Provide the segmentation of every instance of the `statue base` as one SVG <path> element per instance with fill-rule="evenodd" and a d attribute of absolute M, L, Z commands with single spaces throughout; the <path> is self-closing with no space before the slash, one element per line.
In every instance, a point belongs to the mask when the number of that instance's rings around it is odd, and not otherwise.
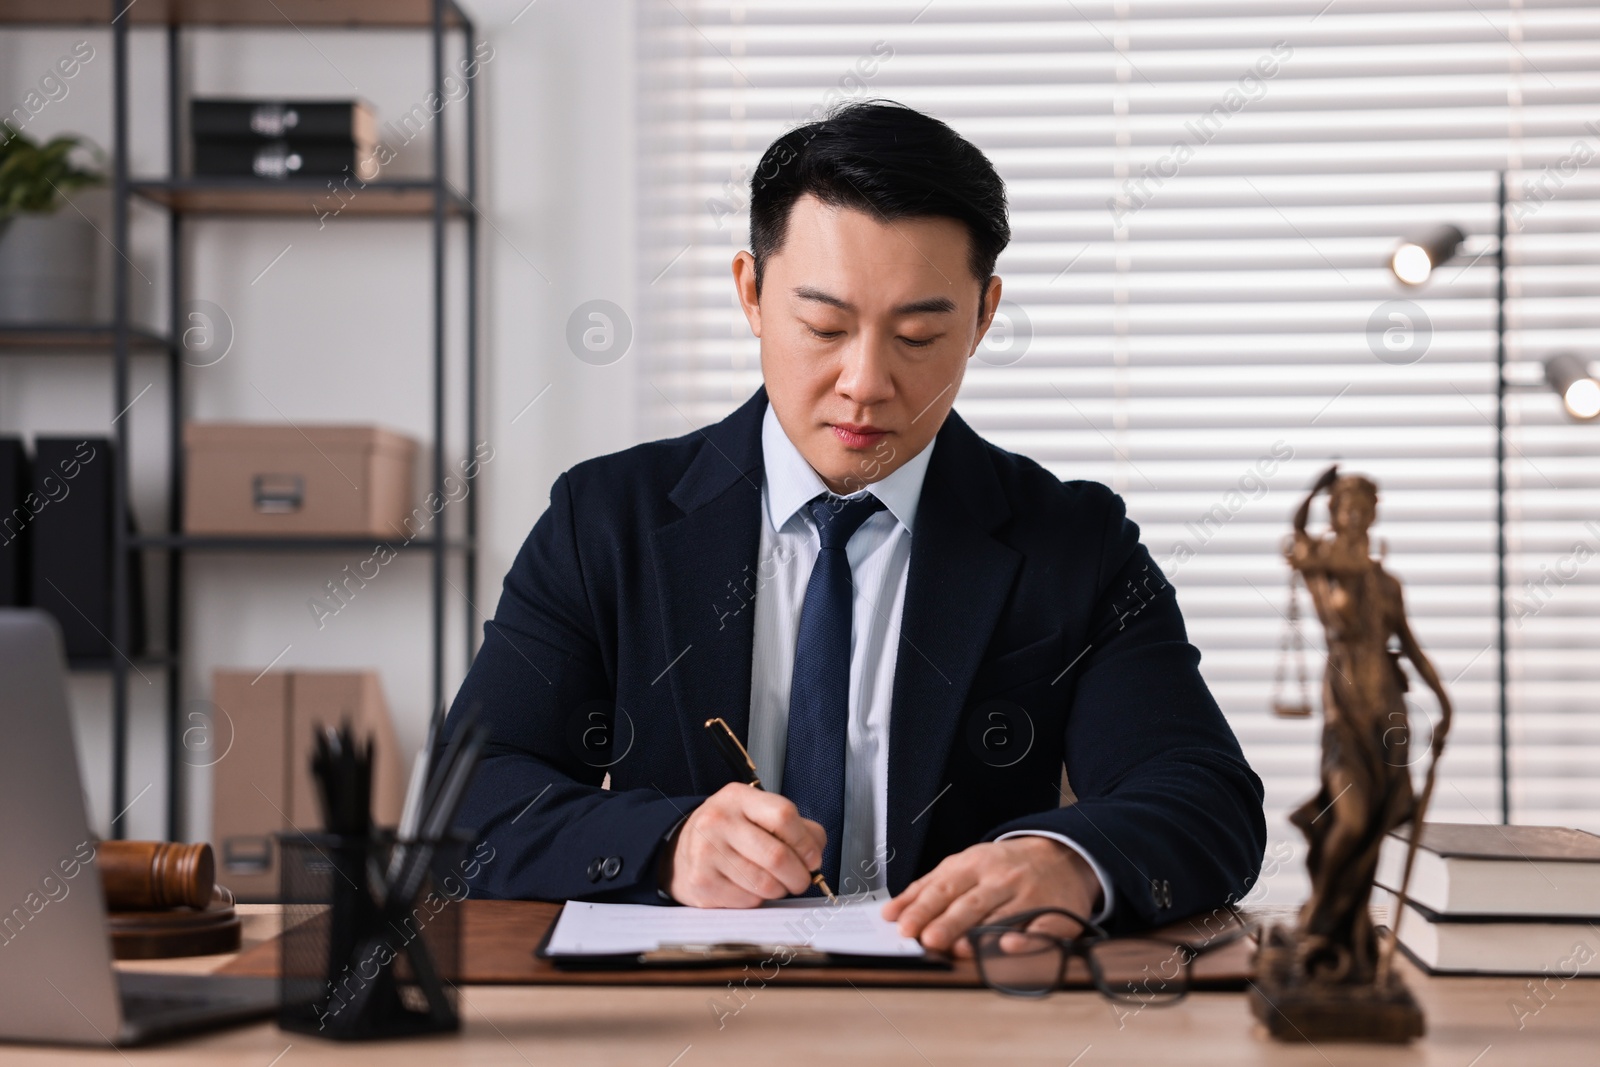
<path fill-rule="evenodd" d="M 1403 982 L 1392 970 L 1385 987 L 1310 982 L 1294 972 L 1294 934 L 1276 927 L 1264 937 L 1257 958 L 1257 977 L 1248 994 L 1252 1012 L 1274 1039 L 1288 1042 L 1351 1041 L 1406 1043 L 1425 1034 L 1425 1020 L 1422 1010 Z"/>

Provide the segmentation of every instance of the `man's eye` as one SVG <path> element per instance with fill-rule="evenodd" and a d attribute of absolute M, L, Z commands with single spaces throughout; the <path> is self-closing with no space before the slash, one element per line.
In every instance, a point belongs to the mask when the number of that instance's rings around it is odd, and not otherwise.
<path fill-rule="evenodd" d="M 831 331 L 825 332 L 817 329 L 809 324 L 805 324 L 810 333 L 819 339 L 828 340 L 841 336 L 842 331 Z"/>
<path fill-rule="evenodd" d="M 916 348 L 921 348 L 926 347 L 934 343 L 938 338 L 934 337 L 923 339 L 916 339 L 905 337 L 901 337 L 898 339 L 909 347 Z"/>

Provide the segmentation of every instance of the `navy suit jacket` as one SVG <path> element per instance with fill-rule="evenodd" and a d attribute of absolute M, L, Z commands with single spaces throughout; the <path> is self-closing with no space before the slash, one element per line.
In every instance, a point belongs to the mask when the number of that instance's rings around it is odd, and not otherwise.
<path fill-rule="evenodd" d="M 951 853 L 1015 829 L 1044 829 L 1072 837 L 1095 855 L 1116 887 L 1113 927 L 1129 929 L 1178 918 L 1239 898 L 1258 872 L 1265 842 L 1261 787 L 1202 679 L 1172 589 L 1143 547 L 1119 497 L 1097 482 L 1060 482 L 1035 462 L 986 443 L 952 411 L 939 433 L 916 514 L 890 715 L 886 867 L 888 887 L 896 893 Z M 581 463 L 562 475 L 504 582 L 503 597 L 451 711 L 446 734 L 477 704 L 492 736 L 459 818 L 494 847 L 473 884 L 475 894 L 494 897 L 658 902 L 656 866 L 662 839 L 697 803 L 733 779 L 702 723 L 720 715 L 745 739 L 749 720 L 754 610 L 765 570 L 758 557 L 765 393 L 762 389 L 725 420 L 700 431 Z M 1064 764 L 1076 801 L 1064 806 L 1059 786 Z"/>

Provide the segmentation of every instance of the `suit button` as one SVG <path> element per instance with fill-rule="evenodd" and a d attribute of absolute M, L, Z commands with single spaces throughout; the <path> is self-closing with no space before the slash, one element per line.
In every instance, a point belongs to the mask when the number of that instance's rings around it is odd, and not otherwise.
<path fill-rule="evenodd" d="M 591 883 L 599 882 L 601 875 L 604 861 L 598 857 L 591 860 L 586 871 L 588 879 Z"/>
<path fill-rule="evenodd" d="M 601 872 L 608 881 L 616 878 L 622 869 L 622 861 L 620 857 L 613 856 L 605 859 L 601 867 Z"/>

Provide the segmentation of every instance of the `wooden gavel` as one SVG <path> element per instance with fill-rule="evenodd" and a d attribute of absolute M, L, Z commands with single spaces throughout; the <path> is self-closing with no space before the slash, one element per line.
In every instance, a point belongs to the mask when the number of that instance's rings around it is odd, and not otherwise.
<path fill-rule="evenodd" d="M 215 866 L 212 848 L 208 843 L 186 844 L 173 842 L 106 840 L 97 843 L 96 848 L 108 911 L 152 911 L 184 906 L 202 910 L 211 904 L 215 888 Z"/>

